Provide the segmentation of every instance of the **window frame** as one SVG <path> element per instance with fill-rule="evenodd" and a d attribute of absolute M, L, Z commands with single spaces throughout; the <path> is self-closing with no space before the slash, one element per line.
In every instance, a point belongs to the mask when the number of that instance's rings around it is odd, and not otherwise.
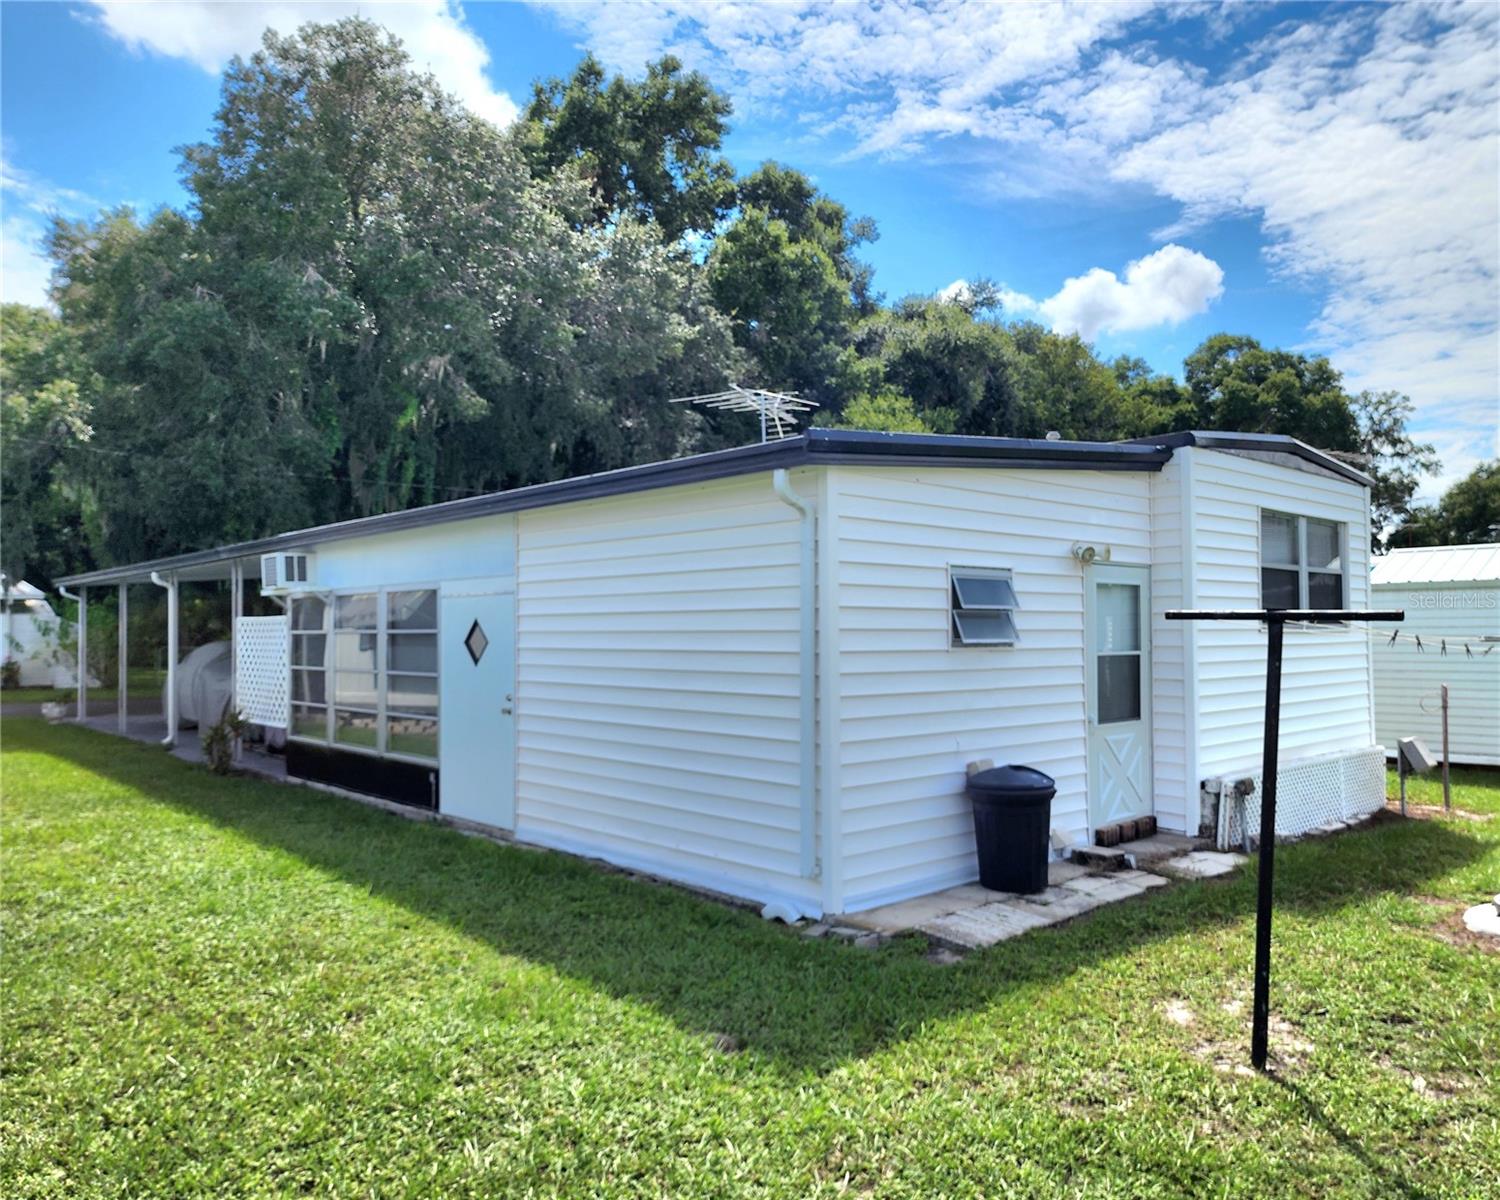
<path fill-rule="evenodd" d="M 1263 507 L 1258 509 L 1257 538 L 1258 564 L 1256 578 L 1260 608 L 1270 610 L 1265 602 L 1265 585 L 1263 575 L 1264 570 L 1296 571 L 1297 577 L 1297 602 L 1293 608 L 1311 610 L 1310 584 L 1312 575 L 1337 576 L 1340 581 L 1340 608 L 1347 608 L 1350 601 L 1349 540 L 1349 523 L 1329 517 L 1292 513 L 1277 509 Z M 1267 561 L 1264 531 L 1265 519 L 1267 515 L 1294 522 L 1297 563 Z M 1334 526 L 1336 531 L 1339 568 L 1310 567 L 1308 556 L 1308 521 Z"/>
<path fill-rule="evenodd" d="M 442 608 L 440 583 L 434 581 L 310 590 L 288 597 L 289 672 L 301 669 L 321 670 L 324 678 L 323 734 L 320 738 L 293 732 L 293 712 L 298 704 L 289 678 L 288 739 L 341 751 L 431 767 L 439 765 L 444 724 L 441 701 Z M 376 744 L 372 748 L 339 741 L 336 737 L 338 709 L 368 713 L 370 709 L 337 704 L 336 609 L 339 598 L 360 595 L 376 596 L 376 662 L 374 670 L 376 682 Z M 395 674 L 434 679 L 434 714 L 420 714 L 388 707 L 389 598 L 392 593 L 431 591 L 434 604 L 434 626 L 396 630 L 398 634 L 431 634 L 435 646 L 434 671 L 402 670 Z M 437 746 L 432 757 L 388 749 L 388 720 L 392 714 L 410 719 L 430 719 L 436 723 Z M 293 630 L 290 605 L 303 598 L 318 598 L 324 605 L 322 629 Z M 291 661 L 296 636 L 319 635 L 325 637 L 323 661 L 320 667 L 300 667 Z"/>
<path fill-rule="evenodd" d="M 1022 608 L 1016 588 L 1014 572 L 1011 568 L 966 566 L 949 564 L 948 569 L 947 609 L 948 643 L 949 649 L 1007 649 L 1016 647 L 1022 641 L 1015 615 Z M 969 639 L 963 636 L 958 615 L 964 612 L 980 614 L 989 613 L 1004 613 L 1009 621 L 1012 637 L 1003 639 Z M 964 604 L 961 597 L 959 579 L 987 579 L 1003 581 L 1008 587 L 1013 604 Z"/>

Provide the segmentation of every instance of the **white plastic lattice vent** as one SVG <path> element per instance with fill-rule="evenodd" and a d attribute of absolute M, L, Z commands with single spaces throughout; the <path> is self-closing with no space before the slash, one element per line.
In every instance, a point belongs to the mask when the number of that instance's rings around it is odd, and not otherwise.
<path fill-rule="evenodd" d="M 1329 823 L 1363 818 L 1383 806 L 1385 799 L 1385 750 L 1379 746 L 1282 763 L 1278 773 L 1276 834 L 1283 837 L 1296 837 Z M 1225 792 L 1219 808 L 1217 843 L 1220 849 L 1234 849 L 1242 846 L 1247 828 L 1251 836 L 1259 836 L 1261 771 L 1250 773 L 1255 789 L 1242 803 L 1230 795 L 1228 785 L 1245 775 L 1225 776 Z"/>
<path fill-rule="evenodd" d="M 286 616 L 239 617 L 235 628 L 236 666 L 239 711 L 246 720 L 264 726 L 283 729 L 287 727 L 289 696 L 288 623 Z"/>

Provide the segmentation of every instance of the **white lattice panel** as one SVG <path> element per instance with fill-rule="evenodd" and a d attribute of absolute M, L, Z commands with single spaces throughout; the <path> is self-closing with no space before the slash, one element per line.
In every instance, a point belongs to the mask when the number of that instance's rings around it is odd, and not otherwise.
<path fill-rule="evenodd" d="M 287 725 L 289 704 L 288 619 L 282 616 L 238 618 L 235 629 L 236 667 L 239 712 L 249 722 L 283 730 Z"/>
<path fill-rule="evenodd" d="M 1276 834 L 1283 837 L 1296 837 L 1329 823 L 1363 818 L 1385 804 L 1385 752 L 1381 746 L 1327 755 L 1282 764 L 1278 773 Z M 1244 776 L 1226 777 L 1226 790 L 1220 802 L 1217 843 L 1221 849 L 1239 848 L 1243 843 L 1246 824 L 1252 837 L 1259 834 L 1261 771 L 1250 774 L 1255 789 L 1242 803 L 1229 794 L 1227 785 Z"/>

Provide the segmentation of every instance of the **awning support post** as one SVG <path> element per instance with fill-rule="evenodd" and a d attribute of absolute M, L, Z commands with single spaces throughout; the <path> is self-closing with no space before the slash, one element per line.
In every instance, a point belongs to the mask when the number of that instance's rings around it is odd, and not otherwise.
<path fill-rule="evenodd" d="M 121 582 L 118 587 L 117 674 L 117 731 L 122 735 L 127 734 L 128 728 L 128 584 Z"/>
<path fill-rule="evenodd" d="M 164 577 L 154 570 L 151 574 L 151 581 L 167 591 L 167 654 L 165 715 L 168 730 L 161 744 L 170 748 L 175 746 L 177 737 L 177 693 L 176 678 L 179 630 L 178 595 L 179 584 L 175 574 Z"/>
<path fill-rule="evenodd" d="M 231 590 L 230 641 L 231 674 L 230 683 L 230 712 L 239 713 L 238 663 L 239 621 L 243 614 L 243 595 L 244 577 L 242 560 L 236 559 L 231 563 L 230 586 Z M 236 760 L 240 758 L 242 746 L 241 739 L 237 737 L 234 743 L 233 755 Z"/>
<path fill-rule="evenodd" d="M 87 666 L 87 586 L 80 585 L 77 597 L 68 597 L 76 600 L 78 605 L 77 626 L 77 665 L 76 716 L 79 723 L 87 718 L 88 671 Z"/>
<path fill-rule="evenodd" d="M 1170 620 L 1255 621 L 1266 625 L 1268 634 L 1265 710 L 1262 769 L 1251 1057 L 1254 1068 L 1265 1071 L 1268 1055 L 1268 1033 L 1278 762 L 1281 681 L 1285 623 L 1289 621 L 1313 624 L 1343 623 L 1353 621 L 1403 621 L 1403 610 L 1358 611 L 1344 610 L 1239 610 L 1238 611 L 1170 610 L 1163 615 Z"/>

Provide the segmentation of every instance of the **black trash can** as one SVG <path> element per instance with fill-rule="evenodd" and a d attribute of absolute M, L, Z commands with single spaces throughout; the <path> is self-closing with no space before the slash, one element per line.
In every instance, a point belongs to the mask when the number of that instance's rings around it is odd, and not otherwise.
<path fill-rule="evenodd" d="M 1022 766 L 1004 766 L 981 771 L 968 778 L 967 791 L 972 802 L 981 885 L 992 890 L 1025 894 L 1041 892 L 1047 887 L 1048 848 L 1050 829 L 1050 806 L 1055 793 L 1055 780 L 1038 770 Z"/>

